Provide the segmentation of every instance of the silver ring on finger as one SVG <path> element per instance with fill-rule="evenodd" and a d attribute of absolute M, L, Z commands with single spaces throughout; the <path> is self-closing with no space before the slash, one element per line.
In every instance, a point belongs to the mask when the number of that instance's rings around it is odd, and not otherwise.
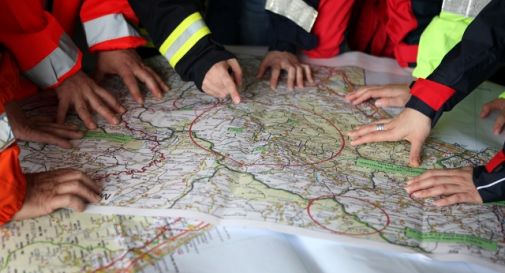
<path fill-rule="evenodd" d="M 385 125 L 383 123 L 379 123 L 377 124 L 376 125 L 376 131 L 384 131 L 385 129 Z"/>

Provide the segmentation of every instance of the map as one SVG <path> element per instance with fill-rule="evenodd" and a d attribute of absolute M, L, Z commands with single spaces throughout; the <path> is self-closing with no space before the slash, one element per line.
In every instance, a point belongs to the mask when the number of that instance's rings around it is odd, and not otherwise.
<path fill-rule="evenodd" d="M 500 267 L 505 266 L 505 208 L 499 204 L 478 205 L 459 205 L 440 209 L 432 205 L 432 200 L 421 201 L 411 199 L 403 188 L 405 181 L 429 168 L 447 168 L 482 164 L 494 155 L 494 150 L 485 149 L 477 153 L 466 150 L 462 147 L 432 139 L 425 145 L 422 168 L 407 168 L 409 143 L 382 143 L 351 147 L 345 134 L 355 126 L 389 116 L 371 104 L 353 107 L 343 99 L 344 95 L 357 86 L 364 84 L 363 70 L 354 67 L 342 68 L 314 67 L 316 85 L 292 92 L 282 89 L 271 91 L 268 82 L 254 78 L 260 59 L 245 56 L 240 60 L 246 77 L 241 88 L 242 103 L 236 105 L 209 97 L 197 90 L 193 84 L 181 81 L 161 57 L 150 60 L 150 65 L 162 74 L 172 89 L 162 101 L 148 100 L 143 107 L 135 104 L 118 78 L 107 82 L 108 90 L 115 90 L 128 110 L 119 126 L 111 126 L 102 121 L 98 130 L 90 132 L 69 151 L 57 147 L 28 143 L 22 144 L 21 160 L 26 171 L 33 172 L 69 167 L 81 169 L 105 185 L 101 204 L 88 208 L 93 213 L 146 216 L 187 217 L 215 224 L 239 224 L 273 229 L 277 231 L 387 246 L 399 250 L 415 251 L 444 259 L 469 260 Z M 96 216 L 80 223 L 100 240 L 100 236 L 114 236 L 119 231 L 107 226 L 110 233 L 93 231 L 93 222 L 103 218 Z M 169 223 L 167 218 L 145 218 L 147 222 L 154 221 L 154 227 Z M 135 216 L 105 216 L 113 224 Z M 69 252 L 69 262 L 76 255 L 87 255 L 80 252 Z M 190 228 L 202 228 L 197 220 Z M 112 254 L 98 250 L 105 258 Z M 36 251 L 54 251 L 49 247 Z M 5 232 L 16 230 L 15 224 Z M 3 256 L 0 265 L 7 262 Z M 28 222 L 36 228 L 36 222 Z M 131 229 L 139 228 L 137 223 Z"/>
<path fill-rule="evenodd" d="M 169 254 L 180 251 L 182 247 L 191 248 L 196 239 L 205 241 L 215 237 L 221 236 L 222 230 L 214 229 L 208 224 L 201 221 L 189 221 L 183 218 L 124 216 L 110 216 L 73 213 L 67 210 L 61 210 L 48 216 L 10 223 L 0 228 L 2 251 L 5 255 L 0 255 L 0 272 L 97 272 L 134 272 L 149 266 L 154 262 Z M 166 272 L 162 267 L 153 272 Z"/>

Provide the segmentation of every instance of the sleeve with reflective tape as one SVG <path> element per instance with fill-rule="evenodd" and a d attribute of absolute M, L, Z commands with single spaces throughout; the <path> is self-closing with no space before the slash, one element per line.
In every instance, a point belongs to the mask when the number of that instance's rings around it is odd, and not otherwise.
<path fill-rule="evenodd" d="M 197 10 L 197 3 L 189 0 L 128 0 L 136 14 L 139 18 L 141 23 L 147 30 L 151 38 L 160 51 L 183 80 L 190 81 L 194 81 L 197 87 L 201 89 L 204 77 L 207 72 L 215 63 L 235 57 L 220 45 L 211 39 L 210 31 L 206 25 L 201 15 Z"/>
<path fill-rule="evenodd" d="M 134 48 L 145 45 L 147 42 L 131 24 L 138 24 L 138 19 L 132 9 L 127 0 L 85 0 L 82 6 L 80 13 L 81 18 L 84 28 L 88 45 L 91 52 L 106 50 L 112 50 Z"/>
<path fill-rule="evenodd" d="M 297 50 L 309 50 L 317 47 L 317 38 L 310 33 L 318 15 L 317 8 L 319 0 L 266 0 L 265 7 L 270 20 L 270 30 L 268 35 L 269 43 L 269 50 L 282 51 L 287 51 L 295 54 Z"/>
<path fill-rule="evenodd" d="M 62 28 L 52 15 L 44 11 L 40 1 L 31 0 L 21 1 L 16 1 L 0 0 L 3 10 L 0 19 L 0 41 L 15 57 L 20 66 L 23 73 L 41 88 L 49 88 L 56 87 L 67 78 L 80 70 L 82 54 L 73 42 L 69 36 L 64 33 Z"/>
<path fill-rule="evenodd" d="M 480 84 L 494 74 L 499 68 L 505 64 L 505 1 L 494 0 L 483 9 L 466 30 L 461 41 L 444 57 L 441 63 L 426 80 L 418 80 L 411 90 L 412 96 L 406 106 L 418 110 L 432 119 L 432 125 L 434 125 L 443 112 L 450 110 L 476 88 Z"/>

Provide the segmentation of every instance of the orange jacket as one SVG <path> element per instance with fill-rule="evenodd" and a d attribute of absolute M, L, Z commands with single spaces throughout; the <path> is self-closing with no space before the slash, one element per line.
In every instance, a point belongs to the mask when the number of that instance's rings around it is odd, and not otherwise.
<path fill-rule="evenodd" d="M 0 41 L 15 57 L 24 74 L 41 88 L 51 88 L 56 87 L 66 79 L 80 70 L 82 54 L 65 31 L 72 31 L 79 13 L 86 33 L 86 37 L 91 51 L 133 48 L 147 43 L 130 24 L 127 20 L 137 23 L 137 19 L 126 0 L 53 0 L 53 13 L 47 12 L 44 8 L 42 0 L 26 0 L 20 1 L 0 0 L 0 5 L 4 8 L 0 12 Z"/>
<path fill-rule="evenodd" d="M 13 100 L 30 90 L 30 88 L 26 89 L 22 88 L 23 85 L 19 78 L 18 70 L 14 62 L 10 56 L 2 53 L 0 61 L 0 189 L 0 225 L 4 224 L 10 221 L 16 212 L 20 210 L 23 204 L 26 190 L 26 181 L 21 169 L 19 161 L 19 147 L 15 144 L 15 140 L 5 112 L 3 105 L 8 102 Z"/>

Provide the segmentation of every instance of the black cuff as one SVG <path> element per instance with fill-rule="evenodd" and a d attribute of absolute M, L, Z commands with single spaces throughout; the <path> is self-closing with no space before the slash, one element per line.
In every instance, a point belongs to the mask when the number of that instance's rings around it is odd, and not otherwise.
<path fill-rule="evenodd" d="M 188 51 L 175 67 L 175 71 L 180 75 L 183 80 L 188 81 L 193 81 L 199 90 L 202 91 L 202 87 L 205 76 L 212 66 L 218 62 L 234 58 L 236 57 L 216 42 L 211 39 L 209 35 L 200 40 L 190 51 Z"/>
<path fill-rule="evenodd" d="M 489 174 L 484 166 L 478 166 L 473 169 L 473 180 L 474 184 L 478 191 L 484 203 L 488 202 L 492 202 L 501 201 L 505 200 L 505 169 L 503 165 L 497 168 Z"/>
<path fill-rule="evenodd" d="M 436 123 L 441 116 L 443 112 L 444 111 L 436 111 L 423 101 L 417 97 L 412 95 L 405 107 L 413 109 L 420 112 L 429 118 L 430 118 L 432 122 L 431 125 L 432 129 L 436 124 Z"/>

